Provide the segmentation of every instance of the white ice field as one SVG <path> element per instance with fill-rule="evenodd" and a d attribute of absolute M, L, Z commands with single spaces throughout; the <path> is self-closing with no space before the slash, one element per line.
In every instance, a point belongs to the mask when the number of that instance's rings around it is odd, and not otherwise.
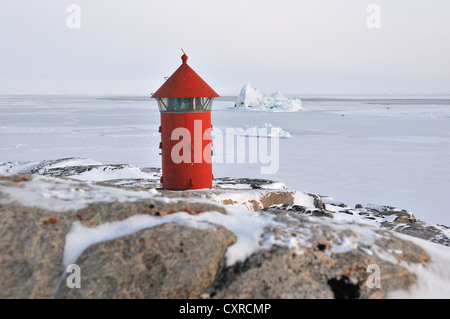
<path fill-rule="evenodd" d="M 296 112 L 276 112 L 235 108 L 235 97 L 215 99 L 212 114 L 212 123 L 217 133 L 232 129 L 269 127 L 289 137 L 279 139 L 279 170 L 273 174 L 261 174 L 262 163 L 236 163 L 236 160 L 213 164 L 214 177 L 260 177 L 284 182 L 290 189 L 330 196 L 348 204 L 377 204 L 395 206 L 410 210 L 420 219 L 450 226 L 450 96 L 298 96 L 303 110 Z M 105 164 L 126 163 L 140 167 L 162 167 L 159 152 L 159 113 L 156 102 L 147 97 L 103 96 L 40 95 L 36 96 L 0 96 L 0 162 L 17 162 L 38 161 L 71 157 L 84 158 Z M 246 137 L 244 152 L 248 159 L 249 140 L 268 137 Z M 269 151 L 274 136 L 269 134 Z"/>

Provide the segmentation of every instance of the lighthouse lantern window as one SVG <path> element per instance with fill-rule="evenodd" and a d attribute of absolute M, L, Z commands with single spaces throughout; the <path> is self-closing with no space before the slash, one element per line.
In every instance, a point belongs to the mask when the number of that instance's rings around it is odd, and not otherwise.
<path fill-rule="evenodd" d="M 166 98 L 158 98 L 157 100 L 159 109 L 161 112 L 165 112 L 168 111 L 168 99 Z"/>
<path fill-rule="evenodd" d="M 162 112 L 182 112 L 209 111 L 211 110 L 212 102 L 213 98 L 207 97 L 201 97 L 189 98 L 186 97 L 182 98 L 157 98 L 159 109 Z"/>

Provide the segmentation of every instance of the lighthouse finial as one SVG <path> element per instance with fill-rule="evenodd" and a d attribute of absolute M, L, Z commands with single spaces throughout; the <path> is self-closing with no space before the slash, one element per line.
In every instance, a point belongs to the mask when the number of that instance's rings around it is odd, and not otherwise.
<path fill-rule="evenodd" d="M 182 58 L 181 56 L 183 64 L 186 64 L 187 62 L 188 57 L 182 47 L 181 49 L 183 53 Z"/>

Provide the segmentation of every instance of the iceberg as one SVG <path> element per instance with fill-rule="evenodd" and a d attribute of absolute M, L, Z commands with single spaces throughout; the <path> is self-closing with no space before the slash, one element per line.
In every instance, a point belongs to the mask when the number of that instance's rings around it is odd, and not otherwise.
<path fill-rule="evenodd" d="M 260 92 L 256 89 L 250 86 L 250 84 L 246 84 L 241 90 L 241 91 L 235 102 L 235 107 L 246 108 L 263 111 L 282 112 L 294 112 L 304 110 L 301 105 L 301 99 L 294 99 L 285 97 L 281 92 L 277 91 L 271 94 L 267 94 Z"/>

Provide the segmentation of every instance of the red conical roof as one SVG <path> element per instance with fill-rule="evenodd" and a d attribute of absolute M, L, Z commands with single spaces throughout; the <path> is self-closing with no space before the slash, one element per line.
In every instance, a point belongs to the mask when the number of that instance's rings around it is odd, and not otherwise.
<path fill-rule="evenodd" d="M 181 57 L 183 62 L 183 63 L 152 96 L 152 98 L 170 98 L 193 97 L 220 97 L 187 63 L 188 56 L 185 54 Z"/>

